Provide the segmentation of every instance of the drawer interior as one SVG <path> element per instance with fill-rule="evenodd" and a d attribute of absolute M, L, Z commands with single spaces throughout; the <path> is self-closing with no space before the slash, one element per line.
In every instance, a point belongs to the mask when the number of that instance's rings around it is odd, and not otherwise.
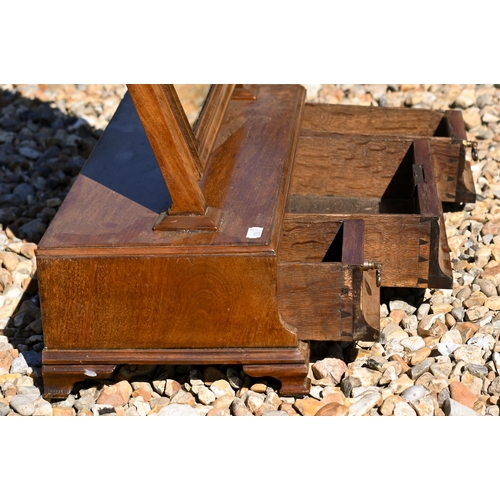
<path fill-rule="evenodd" d="M 371 142 L 359 141 L 354 144 L 340 137 L 329 139 L 328 150 L 324 155 L 316 154 L 317 150 L 323 148 L 319 141 L 311 141 L 309 137 L 300 139 L 293 170 L 287 211 L 293 213 L 358 214 L 412 214 L 419 213 L 418 191 L 415 182 L 415 156 L 413 143 L 398 143 L 397 148 L 385 145 L 375 148 Z"/>
<path fill-rule="evenodd" d="M 318 131 L 348 134 L 363 134 L 402 137 L 455 137 L 459 139 L 466 139 L 465 130 L 460 112 L 455 110 L 446 111 L 365 106 L 307 103 L 305 107 L 302 125 L 302 131 Z"/>

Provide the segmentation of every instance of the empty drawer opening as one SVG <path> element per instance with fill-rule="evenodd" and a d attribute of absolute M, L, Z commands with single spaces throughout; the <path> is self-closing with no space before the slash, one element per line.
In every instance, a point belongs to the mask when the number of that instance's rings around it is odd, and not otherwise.
<path fill-rule="evenodd" d="M 415 171 L 414 148 L 411 144 L 400 156 L 402 156 L 396 168 L 392 167 L 375 153 L 372 158 L 365 151 L 339 152 L 337 159 L 332 158 L 329 167 L 311 168 L 304 164 L 299 154 L 294 170 L 291 189 L 287 210 L 291 213 L 356 214 L 361 216 L 367 214 L 414 214 L 418 212 Z"/>

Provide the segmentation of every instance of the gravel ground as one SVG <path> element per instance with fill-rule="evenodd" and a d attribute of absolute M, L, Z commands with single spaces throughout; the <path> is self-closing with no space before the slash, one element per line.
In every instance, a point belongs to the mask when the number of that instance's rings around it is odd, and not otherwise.
<path fill-rule="evenodd" d="M 394 415 L 399 416 L 498 416 L 500 412 L 500 170 L 500 85 L 441 85 L 419 84 L 366 85 L 306 85 L 309 101 L 348 104 L 462 110 L 470 140 L 478 140 L 479 160 L 471 165 L 478 195 L 475 204 L 467 204 L 461 211 L 445 213 L 446 230 L 452 252 L 454 279 L 453 290 L 383 289 L 381 308 L 382 342 L 313 343 L 310 375 L 312 382 L 310 394 L 302 398 L 280 397 L 273 379 L 251 379 L 237 366 L 187 366 L 121 367 L 112 379 L 93 386 L 79 384 L 65 401 L 51 402 L 44 399 L 41 372 L 41 352 L 44 346 L 36 277 L 35 248 L 126 91 L 124 85 L 4 85 L 0 86 L 0 397 L 0 415 L 12 416 L 51 415 L 87 416 L 112 415 L 149 416 L 165 415 L 226 416 Z"/>

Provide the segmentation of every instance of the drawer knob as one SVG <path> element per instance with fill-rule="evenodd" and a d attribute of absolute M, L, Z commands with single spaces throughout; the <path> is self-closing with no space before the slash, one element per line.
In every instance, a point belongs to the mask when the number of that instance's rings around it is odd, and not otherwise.
<path fill-rule="evenodd" d="M 465 146 L 471 148 L 471 154 L 472 158 L 474 161 L 478 161 L 478 153 L 477 149 L 478 145 L 477 141 L 464 141 Z"/>
<path fill-rule="evenodd" d="M 363 270 L 367 271 L 368 270 L 376 270 L 376 283 L 377 287 L 381 287 L 381 281 L 382 263 L 378 261 L 373 261 L 365 260 L 363 266 Z"/>

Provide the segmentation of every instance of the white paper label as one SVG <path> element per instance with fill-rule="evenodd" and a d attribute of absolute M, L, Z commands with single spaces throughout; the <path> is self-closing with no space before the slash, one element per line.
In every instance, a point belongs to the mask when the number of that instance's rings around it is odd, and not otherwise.
<path fill-rule="evenodd" d="M 262 236 L 263 228 L 261 227 L 250 227 L 247 232 L 246 237 L 247 238 L 252 239 L 259 238 Z"/>

